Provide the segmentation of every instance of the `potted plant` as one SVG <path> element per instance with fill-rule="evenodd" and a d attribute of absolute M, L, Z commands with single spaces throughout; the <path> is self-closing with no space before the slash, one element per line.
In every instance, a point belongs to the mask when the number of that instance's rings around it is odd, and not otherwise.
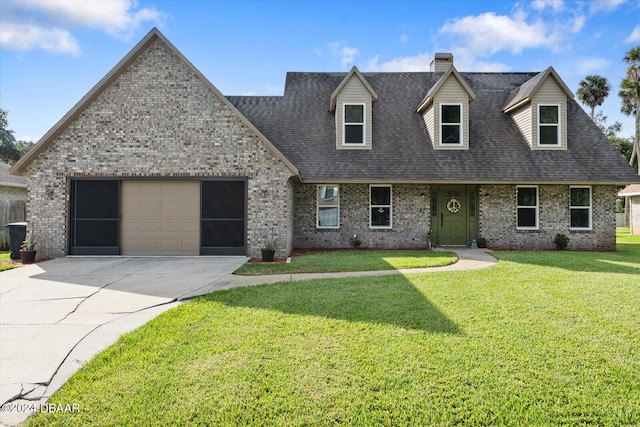
<path fill-rule="evenodd" d="M 476 241 L 477 244 L 479 248 L 486 248 L 487 246 L 487 242 L 486 238 L 482 237 L 478 237 Z"/>
<path fill-rule="evenodd" d="M 264 246 L 261 249 L 262 261 L 265 262 L 274 262 L 275 248 L 272 242 L 266 242 Z"/>
<path fill-rule="evenodd" d="M 35 240 L 31 237 L 23 242 L 20 248 L 20 256 L 22 264 L 29 264 L 35 262 L 36 252 L 37 252 L 35 248 L 36 244 Z"/>

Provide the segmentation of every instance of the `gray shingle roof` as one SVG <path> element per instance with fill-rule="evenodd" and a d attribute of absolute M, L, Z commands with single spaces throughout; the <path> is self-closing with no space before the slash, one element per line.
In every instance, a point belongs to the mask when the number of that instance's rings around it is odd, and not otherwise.
<path fill-rule="evenodd" d="M 574 100 L 568 101 L 568 151 L 532 151 L 508 114 L 503 113 L 503 107 L 514 98 L 514 91 L 539 73 L 460 73 L 476 95 L 476 99 L 470 103 L 470 149 L 465 151 L 434 150 L 421 115 L 414 110 L 442 74 L 425 72 L 362 73 L 379 97 L 373 108 L 372 150 L 336 150 L 334 115 L 326 108 L 331 95 L 347 73 L 294 73 L 287 74 L 284 96 L 274 97 L 233 96 L 227 97 L 299 170 L 304 181 L 418 181 L 431 182 L 458 181 L 469 182 L 591 182 L 626 183 L 637 181 L 638 177 L 613 146 Z"/>
<path fill-rule="evenodd" d="M 0 185 L 15 187 L 21 187 L 26 188 L 27 184 L 26 178 L 19 176 L 14 176 L 9 173 L 11 166 L 3 162 L 0 162 Z"/>

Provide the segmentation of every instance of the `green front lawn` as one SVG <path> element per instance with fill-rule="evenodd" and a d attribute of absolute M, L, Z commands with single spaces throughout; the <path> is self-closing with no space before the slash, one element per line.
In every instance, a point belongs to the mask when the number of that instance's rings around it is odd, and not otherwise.
<path fill-rule="evenodd" d="M 80 414 L 38 414 L 28 425 L 105 425 L 283 425 L 331 426 L 336 424 L 365 426 L 472 425 L 612 425 L 640 425 L 640 333 L 640 238 L 630 237 L 618 253 L 552 251 L 495 253 L 501 261 L 495 266 L 483 270 L 282 283 L 217 292 L 170 310 L 134 332 L 128 334 L 83 367 L 50 401 L 57 404 L 79 404 Z"/>
<path fill-rule="evenodd" d="M 457 262 L 457 255 L 453 252 L 417 250 L 394 251 L 362 250 L 348 251 L 310 252 L 294 256 L 291 263 L 268 263 L 256 262 L 244 264 L 233 274 L 244 275 L 259 275 L 305 273 L 343 272 L 402 269 L 443 266 Z"/>

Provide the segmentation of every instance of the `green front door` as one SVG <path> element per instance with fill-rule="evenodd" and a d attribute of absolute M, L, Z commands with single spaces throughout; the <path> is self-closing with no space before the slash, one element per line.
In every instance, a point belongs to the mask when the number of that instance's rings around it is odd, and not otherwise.
<path fill-rule="evenodd" d="M 439 241 L 441 245 L 468 245 L 468 227 L 469 219 L 468 214 L 467 191 L 467 187 L 463 185 L 447 185 L 439 187 L 439 192 L 440 232 Z"/>

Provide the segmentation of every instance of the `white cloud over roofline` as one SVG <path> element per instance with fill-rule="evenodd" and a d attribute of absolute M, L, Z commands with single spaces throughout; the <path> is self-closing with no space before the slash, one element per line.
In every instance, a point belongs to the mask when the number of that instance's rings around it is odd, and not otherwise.
<path fill-rule="evenodd" d="M 4 0 L 2 17 L 0 17 L 0 46 L 7 49 L 23 51 L 41 49 L 51 53 L 59 53 L 78 54 L 80 50 L 78 42 L 71 32 L 78 28 L 87 28 L 101 31 L 115 37 L 127 39 L 133 36 L 138 27 L 145 22 L 159 22 L 164 16 L 154 8 L 136 9 L 137 3 L 132 0 L 112 0 L 108 1 L 92 0 L 77 1 L 59 0 Z"/>

